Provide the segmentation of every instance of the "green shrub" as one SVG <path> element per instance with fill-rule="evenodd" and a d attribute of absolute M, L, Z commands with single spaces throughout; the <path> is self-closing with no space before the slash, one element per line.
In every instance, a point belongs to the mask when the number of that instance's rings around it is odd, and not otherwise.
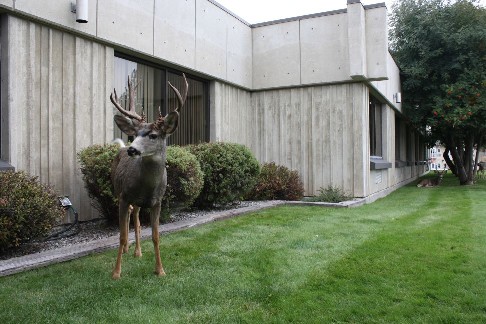
<path fill-rule="evenodd" d="M 257 180 L 260 169 L 258 162 L 249 149 L 242 145 L 231 143 L 203 143 L 201 144 L 189 146 L 189 151 L 195 155 L 199 162 L 204 175 L 204 187 L 194 204 L 196 207 L 205 208 L 211 207 L 217 205 L 226 205 L 240 201 L 254 186 Z"/>
<path fill-rule="evenodd" d="M 46 236 L 54 225 L 62 221 L 65 214 L 64 209 L 60 207 L 57 197 L 53 189 L 39 182 L 37 177 L 32 177 L 23 172 L 13 172 L 0 172 L 0 252 L 17 247 L 21 244 L 35 238 Z"/>
<path fill-rule="evenodd" d="M 334 187 L 330 185 L 326 188 L 322 188 L 322 186 L 319 190 L 319 194 L 317 196 L 309 198 L 308 201 L 336 203 L 349 200 L 353 198 L 342 189 L 338 187 Z"/>
<path fill-rule="evenodd" d="M 261 168 L 261 172 L 256 185 L 246 198 L 249 200 L 299 200 L 303 198 L 304 192 L 303 184 L 297 171 L 291 170 L 284 166 L 278 165 L 273 162 L 269 163 L 264 163 Z"/>
<path fill-rule="evenodd" d="M 101 214 L 105 218 L 109 221 L 115 224 L 118 222 L 118 204 L 117 199 L 114 195 L 111 177 L 111 169 L 112 163 L 119 150 L 119 144 L 109 144 L 105 145 L 93 145 L 86 148 L 77 154 L 80 162 L 84 182 L 89 195 L 93 200 L 93 205 Z M 164 207 L 173 206 L 189 206 L 199 194 L 202 187 L 203 179 L 202 172 L 196 157 L 184 148 L 169 146 L 167 149 L 167 180 L 168 186 L 163 201 Z M 148 210 L 142 208 L 141 217 L 145 220 L 148 215 Z M 166 220 L 165 213 L 162 218 L 162 221 Z M 167 210 L 162 209 L 163 213 Z"/>
<path fill-rule="evenodd" d="M 167 151 L 167 187 L 164 199 L 164 205 L 169 206 L 188 207 L 192 205 L 194 201 L 199 195 L 203 187 L 204 180 L 204 176 L 198 161 L 195 156 L 186 149 L 178 146 L 168 146 Z"/>
<path fill-rule="evenodd" d="M 104 145 L 93 145 L 81 150 L 78 154 L 78 159 L 80 163 L 86 190 L 93 203 L 93 207 L 99 211 L 102 216 L 115 225 L 118 221 L 118 203 L 113 194 L 113 187 L 111 179 L 111 166 L 113 161 L 119 150 L 119 144 L 106 144 Z"/>

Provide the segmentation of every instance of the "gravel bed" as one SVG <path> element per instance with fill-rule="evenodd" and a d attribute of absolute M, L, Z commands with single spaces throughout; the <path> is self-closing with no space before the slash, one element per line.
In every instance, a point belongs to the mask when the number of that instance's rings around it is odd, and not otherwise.
<path fill-rule="evenodd" d="M 119 235 L 119 231 L 118 226 L 108 224 L 105 219 L 97 219 L 79 223 L 73 228 L 59 236 L 69 235 L 66 237 L 44 241 L 40 240 L 35 242 L 31 242 L 23 244 L 17 249 L 8 251 L 0 255 L 0 260 L 4 260 L 12 258 L 54 249 L 77 244 L 81 244 L 95 240 L 112 236 Z M 245 201 L 235 205 L 207 210 L 184 210 L 171 212 L 170 218 L 170 222 L 176 222 L 199 217 L 220 212 L 225 210 L 242 208 L 252 206 L 258 206 L 262 202 Z M 64 228 L 61 227 L 53 229 L 53 233 L 59 232 Z M 143 228 L 148 227 L 148 225 L 142 225 Z"/>

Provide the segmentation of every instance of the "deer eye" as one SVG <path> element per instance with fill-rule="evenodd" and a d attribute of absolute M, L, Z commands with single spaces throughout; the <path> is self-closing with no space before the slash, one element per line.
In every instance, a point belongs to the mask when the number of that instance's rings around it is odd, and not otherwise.
<path fill-rule="evenodd" d="M 148 137 L 153 140 L 157 138 L 158 137 L 157 134 L 149 134 Z"/>

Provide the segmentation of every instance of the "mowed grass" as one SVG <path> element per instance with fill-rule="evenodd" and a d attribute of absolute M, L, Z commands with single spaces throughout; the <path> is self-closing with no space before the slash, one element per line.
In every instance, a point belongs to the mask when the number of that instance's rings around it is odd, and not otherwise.
<path fill-rule="evenodd" d="M 486 323 L 486 183 L 461 188 L 450 174 L 439 188 L 418 188 L 411 184 L 372 204 L 350 209 L 337 209 L 317 207 L 279 207 L 167 235 L 161 237 L 161 255 L 167 275 L 161 278 L 153 276 L 154 258 L 151 241 L 144 242 L 142 259 L 124 256 L 121 281 L 113 281 L 110 277 L 117 252 L 112 251 L 0 279 L 0 323 L 291 323 Z"/>

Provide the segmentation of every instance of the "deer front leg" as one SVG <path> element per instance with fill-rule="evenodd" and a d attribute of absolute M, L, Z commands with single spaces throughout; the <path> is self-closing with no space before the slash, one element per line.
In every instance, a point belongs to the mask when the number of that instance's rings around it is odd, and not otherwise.
<path fill-rule="evenodd" d="M 151 216 L 152 238 L 156 263 L 155 266 L 155 273 L 157 276 L 161 276 L 165 275 L 162 265 L 161 261 L 159 245 L 159 229 L 158 231 L 160 212 L 161 206 L 160 201 L 156 206 L 152 207 L 151 212 Z"/>
<path fill-rule="evenodd" d="M 142 256 L 140 239 L 141 231 L 139 216 L 140 207 L 136 206 L 135 205 L 133 212 L 134 227 L 135 237 L 135 246 L 134 257 L 140 257 Z"/>
<path fill-rule="evenodd" d="M 129 205 L 128 208 L 128 217 L 126 218 L 127 228 L 127 243 L 124 248 L 123 253 L 128 253 L 129 248 L 130 244 L 128 240 L 128 234 L 130 226 L 130 217 L 133 212 L 134 208 L 132 205 Z"/>
<path fill-rule="evenodd" d="M 121 268 L 122 256 L 126 246 L 128 245 L 128 224 L 127 219 L 129 216 L 129 205 L 120 199 L 119 208 L 119 217 L 120 237 L 120 241 L 117 258 L 116 264 L 114 269 L 112 273 L 112 279 L 119 279 L 121 274 Z"/>

